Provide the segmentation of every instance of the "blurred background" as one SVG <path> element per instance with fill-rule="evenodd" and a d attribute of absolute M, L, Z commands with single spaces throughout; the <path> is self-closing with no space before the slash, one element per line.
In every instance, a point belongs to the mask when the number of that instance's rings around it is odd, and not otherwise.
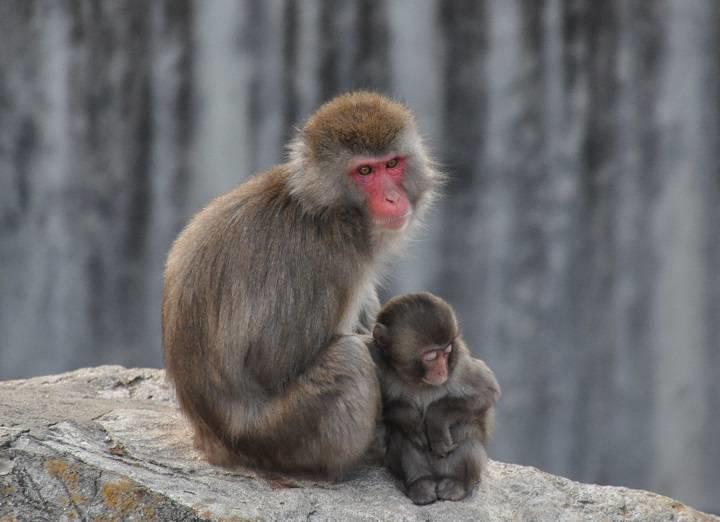
<path fill-rule="evenodd" d="M 161 367 L 159 307 L 163 261 L 170 243 L 195 211 L 251 174 L 283 160 L 284 145 L 296 127 L 323 101 L 350 88 L 373 88 L 403 100 L 416 112 L 419 124 L 451 178 L 445 196 L 405 258 L 396 264 L 383 295 L 427 288 L 456 305 L 467 342 L 495 371 L 504 390 L 491 457 L 534 466 L 583 481 L 651 489 L 709 511 L 720 512 L 720 13 L 717 0 L 388 0 L 107 1 L 53 0 L 1 0 L 0 5 L 0 378 L 18 378 L 107 363 Z"/>

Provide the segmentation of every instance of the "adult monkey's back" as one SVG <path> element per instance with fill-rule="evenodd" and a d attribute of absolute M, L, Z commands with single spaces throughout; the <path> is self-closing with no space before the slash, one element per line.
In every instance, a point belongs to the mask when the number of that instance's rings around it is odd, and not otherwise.
<path fill-rule="evenodd" d="M 242 464 L 280 471 L 337 477 L 364 453 L 373 437 L 379 406 L 379 388 L 373 364 L 364 342 L 355 334 L 369 332 L 379 305 L 375 287 L 378 270 L 428 204 L 438 177 L 418 137 L 413 118 L 404 106 L 375 94 L 360 92 L 341 96 L 322 106 L 305 125 L 291 145 L 289 161 L 259 175 L 217 199 L 195 217 L 175 241 L 167 260 L 162 314 L 165 363 L 181 407 L 194 428 L 196 445 L 212 463 L 226 465 Z"/>

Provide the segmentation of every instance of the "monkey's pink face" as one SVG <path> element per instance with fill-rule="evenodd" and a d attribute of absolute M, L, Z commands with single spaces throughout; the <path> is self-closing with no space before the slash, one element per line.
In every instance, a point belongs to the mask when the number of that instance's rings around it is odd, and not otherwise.
<path fill-rule="evenodd" d="M 379 227 L 396 230 L 404 227 L 409 220 L 412 210 L 404 189 L 402 185 L 405 163 L 405 158 L 393 155 L 380 158 L 354 158 L 350 164 L 350 176 L 355 184 L 366 196 L 368 212 L 374 224 Z"/>
<path fill-rule="evenodd" d="M 426 351 L 422 354 L 421 359 L 425 370 L 425 374 L 422 380 L 427 384 L 434 386 L 438 386 L 444 384 L 448 378 L 448 359 L 453 348 L 452 342 L 443 348 L 434 348 Z"/>

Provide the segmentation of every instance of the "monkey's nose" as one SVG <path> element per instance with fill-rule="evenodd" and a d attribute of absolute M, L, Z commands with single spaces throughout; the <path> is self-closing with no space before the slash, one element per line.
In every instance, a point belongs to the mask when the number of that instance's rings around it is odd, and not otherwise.
<path fill-rule="evenodd" d="M 390 190 L 392 191 L 386 192 L 385 197 L 386 201 L 392 203 L 396 203 L 400 197 L 399 192 L 395 190 Z"/>

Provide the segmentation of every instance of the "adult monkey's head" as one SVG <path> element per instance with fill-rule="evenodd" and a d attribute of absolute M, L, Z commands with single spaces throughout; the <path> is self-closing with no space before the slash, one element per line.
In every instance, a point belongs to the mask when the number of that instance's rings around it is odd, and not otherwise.
<path fill-rule="evenodd" d="M 423 212 L 430 200 L 433 186 L 441 179 L 425 151 L 412 115 L 403 105 L 376 94 L 367 92 L 355 92 L 338 97 L 319 108 L 309 119 L 291 146 L 291 165 L 295 166 L 290 182 L 293 190 L 309 207 L 319 209 L 344 205 L 354 206 L 366 212 L 369 221 L 376 231 L 390 232 L 403 230 Z"/>

